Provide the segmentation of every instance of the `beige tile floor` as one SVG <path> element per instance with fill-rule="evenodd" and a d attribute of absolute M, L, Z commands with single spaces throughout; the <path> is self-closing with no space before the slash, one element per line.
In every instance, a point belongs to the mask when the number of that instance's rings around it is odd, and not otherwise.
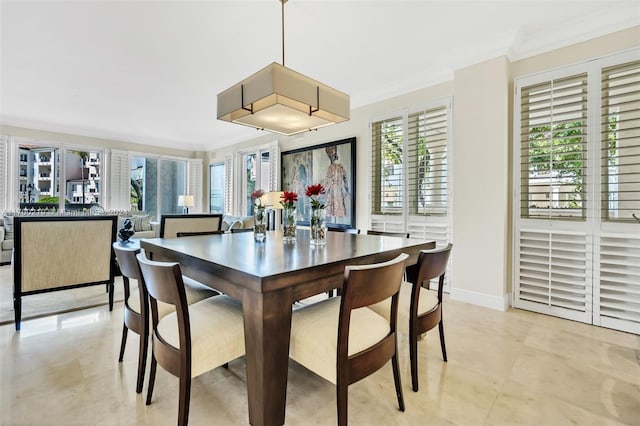
<path fill-rule="evenodd" d="M 397 408 L 390 365 L 350 388 L 349 421 L 354 425 L 640 425 L 640 336 L 614 331 L 519 310 L 499 312 L 447 299 L 445 307 L 445 323 L 449 362 L 442 362 L 437 332 L 429 334 L 420 345 L 421 388 L 417 394 L 411 391 L 406 338 L 401 339 L 401 370 L 407 411 L 401 414 Z M 159 368 L 153 404 L 145 407 L 143 395 L 135 393 L 137 347 L 135 338 L 130 335 L 124 363 L 117 362 L 122 323 L 122 311 L 120 303 L 111 314 L 103 307 L 23 322 L 22 331 L 16 334 L 12 325 L 0 326 L 0 425 L 173 425 L 177 417 L 177 380 Z M 220 368 L 197 378 L 193 381 L 190 420 L 192 425 L 248 425 L 244 359 L 231 362 L 229 370 Z M 291 361 L 289 368 L 286 425 L 331 425 L 336 423 L 334 387 Z"/>

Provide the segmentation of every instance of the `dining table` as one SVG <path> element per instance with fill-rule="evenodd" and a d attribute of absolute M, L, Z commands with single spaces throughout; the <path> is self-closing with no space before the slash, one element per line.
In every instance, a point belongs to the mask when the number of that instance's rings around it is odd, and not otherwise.
<path fill-rule="evenodd" d="M 179 262 L 183 274 L 234 298 L 242 301 L 245 336 L 247 393 L 250 424 L 255 426 L 282 425 L 285 421 L 285 410 L 292 308 L 297 301 L 342 287 L 345 266 L 389 261 L 402 253 L 408 253 L 407 265 L 416 265 L 420 250 L 435 248 L 435 241 L 388 236 L 354 234 L 339 232 L 327 232 L 326 244 L 318 246 L 311 244 L 310 231 L 299 228 L 294 242 L 283 241 L 282 231 L 268 231 L 265 240 L 261 242 L 254 241 L 253 233 L 234 233 L 176 238 L 143 239 L 140 243 L 148 258 L 157 261 Z"/>

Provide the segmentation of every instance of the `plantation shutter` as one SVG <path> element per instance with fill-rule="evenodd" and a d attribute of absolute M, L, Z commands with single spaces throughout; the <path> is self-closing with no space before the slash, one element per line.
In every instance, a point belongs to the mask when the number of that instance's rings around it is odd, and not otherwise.
<path fill-rule="evenodd" d="M 265 191 L 277 191 L 279 188 L 280 160 L 280 150 L 277 141 L 270 144 L 269 149 L 269 169 L 268 184 Z"/>
<path fill-rule="evenodd" d="M 634 220 L 634 213 L 640 223 L 640 61 L 635 61 L 605 68 L 602 71 L 601 157 L 602 161 L 602 207 L 603 220 L 612 221 L 627 221 Z"/>
<path fill-rule="evenodd" d="M 443 215 L 447 213 L 447 142 L 448 138 L 447 123 L 447 108 L 442 107 L 415 113 L 409 115 L 408 126 L 408 156 L 407 161 L 408 167 L 407 186 L 410 196 L 408 200 L 410 214 L 417 215 Z"/>
<path fill-rule="evenodd" d="M 193 212 L 203 212 L 203 164 L 202 159 L 190 159 L 188 162 L 188 181 L 187 194 L 194 195 L 194 203 Z"/>
<path fill-rule="evenodd" d="M 580 74 L 535 84 L 521 89 L 520 116 L 520 156 L 521 184 L 520 213 L 522 218 L 533 217 L 543 217 L 552 218 L 569 217 L 586 218 L 586 154 L 587 132 L 587 73 Z"/>
<path fill-rule="evenodd" d="M 0 211 L 4 211 L 9 208 L 8 201 L 8 183 L 9 179 L 7 167 L 8 148 L 8 144 L 7 137 L 3 136 L 0 136 Z"/>
<path fill-rule="evenodd" d="M 591 322 L 591 274 L 592 266 L 591 257 L 587 255 L 591 245 L 585 232 L 555 231 L 540 229 L 521 229 L 519 233 L 519 248 L 518 283 L 516 290 L 516 307 L 518 307 L 580 321 Z"/>
<path fill-rule="evenodd" d="M 514 306 L 534 311 L 640 334 L 640 222 L 633 215 L 640 217 L 640 48 L 635 50 L 520 79 L 516 83 L 516 96 L 520 96 L 520 109 L 514 111 L 517 144 L 514 151 L 516 192 L 513 221 L 515 225 Z M 586 94 L 588 90 L 590 99 L 587 112 Z"/>
<path fill-rule="evenodd" d="M 371 169 L 371 229 L 392 232 L 404 232 L 403 205 L 404 201 L 403 152 L 405 125 L 403 116 L 395 116 L 387 119 L 371 123 L 372 156 Z"/>
<path fill-rule="evenodd" d="M 232 202 L 233 198 L 233 157 L 230 155 L 226 155 L 224 161 L 224 214 L 232 214 L 232 210 L 233 206 Z"/>
<path fill-rule="evenodd" d="M 109 209 L 114 210 L 129 210 L 131 206 L 130 159 L 127 151 L 111 150 L 110 161 L 110 202 Z"/>

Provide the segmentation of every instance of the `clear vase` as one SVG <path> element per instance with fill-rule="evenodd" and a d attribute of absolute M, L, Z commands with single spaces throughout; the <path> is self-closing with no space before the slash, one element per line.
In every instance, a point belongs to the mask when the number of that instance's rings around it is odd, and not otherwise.
<path fill-rule="evenodd" d="M 254 237 L 255 241 L 261 242 L 265 240 L 266 236 L 266 217 L 265 208 L 263 207 L 256 206 L 254 210 Z"/>
<path fill-rule="evenodd" d="M 296 207 L 285 207 L 283 210 L 283 241 L 288 242 L 295 241 L 296 237 Z"/>
<path fill-rule="evenodd" d="M 310 243 L 313 245 L 322 245 L 326 244 L 326 235 L 327 231 L 326 222 L 326 214 L 325 209 L 321 208 L 312 208 L 311 212 L 310 223 L 310 228 L 311 238 Z"/>

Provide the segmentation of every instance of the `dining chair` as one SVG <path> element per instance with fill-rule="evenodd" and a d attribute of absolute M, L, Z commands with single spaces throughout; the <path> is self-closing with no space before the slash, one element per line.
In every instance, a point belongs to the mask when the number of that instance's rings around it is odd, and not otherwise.
<path fill-rule="evenodd" d="M 443 299 L 442 297 L 446 268 L 453 244 L 449 243 L 445 248 L 421 251 L 416 267 L 407 269 L 407 278 L 409 282 L 404 282 L 400 291 L 399 306 L 399 318 L 400 330 L 408 330 L 409 337 L 412 390 L 418 392 L 418 373 L 417 344 L 424 334 L 438 325 L 443 360 L 447 363 L 447 359 L 442 314 Z M 381 302 L 368 307 L 383 316 L 388 317 L 388 310 L 389 300 Z M 429 290 L 430 279 L 438 278 L 438 290 Z"/>
<path fill-rule="evenodd" d="M 184 215 L 161 215 L 159 238 L 175 238 L 178 232 L 200 232 L 221 230 L 223 214 L 188 214 Z"/>
<path fill-rule="evenodd" d="M 398 305 L 398 296 L 402 280 L 407 254 L 402 253 L 394 259 L 386 262 L 367 265 L 345 266 L 342 296 L 311 304 L 293 311 L 291 328 L 290 357 L 294 360 L 332 383 L 336 384 L 338 425 L 342 426 L 347 424 L 348 399 L 348 386 L 377 371 L 391 359 L 397 399 L 400 411 L 405 409 L 398 363 L 396 326 Z M 391 297 L 390 313 L 386 318 L 369 309 L 359 309 L 381 301 Z"/>
<path fill-rule="evenodd" d="M 123 361 L 128 332 L 130 330 L 139 335 L 138 368 L 136 387 L 137 394 L 142 392 L 148 349 L 149 325 L 150 321 L 148 297 L 144 281 L 136 256 L 142 250 L 138 247 L 124 247 L 119 243 L 115 243 L 113 246 L 119 268 L 122 274 L 124 287 L 124 313 L 123 330 L 119 358 L 119 362 Z M 194 280 L 184 277 L 185 291 L 187 295 L 187 303 L 191 304 L 219 294 L 214 290 Z M 161 318 L 172 312 L 172 307 L 162 303 L 159 307 L 159 314 Z M 129 281 L 134 279 L 137 283 L 138 291 L 132 294 Z"/>
<path fill-rule="evenodd" d="M 352 234 L 360 234 L 360 229 L 358 228 L 330 228 L 332 227 L 328 228 L 327 227 L 328 231 L 339 232 L 347 233 Z"/>
<path fill-rule="evenodd" d="M 409 232 L 405 233 L 401 232 L 378 231 L 374 230 L 367 230 L 367 235 L 372 235 L 389 236 L 405 238 L 410 238 L 410 234 Z"/>
<path fill-rule="evenodd" d="M 149 297 L 152 322 L 152 353 L 146 405 L 151 404 L 156 374 L 157 364 L 173 375 L 179 378 L 179 394 L 178 425 L 188 425 L 191 384 L 192 379 L 206 372 L 223 365 L 245 354 L 245 346 L 242 307 L 239 301 L 224 295 L 211 297 L 188 306 L 180 265 L 172 262 L 160 262 L 148 260 L 142 252 L 137 257 Z M 163 317 L 158 314 L 160 302 L 172 305 L 175 311 Z"/>
<path fill-rule="evenodd" d="M 219 230 L 215 230 L 213 231 L 203 231 L 183 232 L 178 232 L 176 233 L 176 237 L 198 236 L 205 235 L 213 235 L 224 234 L 225 232 L 226 231 Z"/>

